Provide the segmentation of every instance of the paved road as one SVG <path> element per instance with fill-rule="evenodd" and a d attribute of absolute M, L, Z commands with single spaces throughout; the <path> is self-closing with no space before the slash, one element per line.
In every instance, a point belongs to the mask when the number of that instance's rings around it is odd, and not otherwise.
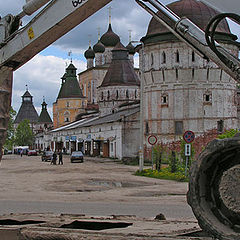
<path fill-rule="evenodd" d="M 105 203 L 93 202 L 89 203 L 85 202 L 79 203 L 72 203 L 50 202 L 41 202 L 33 201 L 35 202 L 25 201 L 4 201 L 0 200 L 0 215 L 4 214 L 17 213 L 45 213 L 49 212 L 57 214 L 64 213 L 79 214 L 83 214 L 96 216 L 119 215 L 135 215 L 139 217 L 155 217 L 157 214 L 162 213 L 169 219 L 175 218 L 180 219 L 193 218 L 192 212 L 189 206 L 187 205 L 182 206 L 178 205 L 145 204 L 115 203 Z"/>

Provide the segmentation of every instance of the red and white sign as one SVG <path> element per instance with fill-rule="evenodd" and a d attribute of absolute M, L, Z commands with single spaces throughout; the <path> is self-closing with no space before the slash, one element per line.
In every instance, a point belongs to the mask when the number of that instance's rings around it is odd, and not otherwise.
<path fill-rule="evenodd" d="M 184 139 L 186 143 L 190 143 L 194 141 L 195 137 L 195 136 L 194 132 L 190 131 L 186 131 L 183 135 L 183 139 Z"/>
<path fill-rule="evenodd" d="M 151 145 L 155 145 L 157 142 L 157 137 L 154 135 L 150 135 L 148 138 L 148 143 Z"/>

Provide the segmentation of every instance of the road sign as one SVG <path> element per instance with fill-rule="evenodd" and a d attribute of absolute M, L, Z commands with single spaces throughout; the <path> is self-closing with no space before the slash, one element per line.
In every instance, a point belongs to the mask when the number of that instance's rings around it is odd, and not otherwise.
<path fill-rule="evenodd" d="M 185 142 L 190 143 L 194 141 L 195 137 L 195 136 L 194 132 L 190 131 L 186 131 L 183 135 L 183 140 L 184 138 Z"/>
<path fill-rule="evenodd" d="M 157 137 L 154 135 L 150 135 L 148 138 L 148 143 L 151 145 L 155 145 L 157 142 Z"/>
<path fill-rule="evenodd" d="M 185 144 L 185 156 L 190 156 L 191 154 L 191 144 Z"/>

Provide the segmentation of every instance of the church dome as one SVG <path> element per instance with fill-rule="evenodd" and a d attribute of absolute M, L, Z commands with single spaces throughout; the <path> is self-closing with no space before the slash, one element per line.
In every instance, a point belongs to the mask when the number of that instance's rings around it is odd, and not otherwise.
<path fill-rule="evenodd" d="M 133 54 L 134 55 L 135 53 L 135 49 L 131 42 L 129 42 L 129 43 L 126 47 L 126 48 L 129 52 L 129 54 Z"/>
<path fill-rule="evenodd" d="M 88 50 L 85 51 L 84 55 L 86 59 L 94 59 L 95 58 L 95 54 L 90 45 L 88 49 Z"/>
<path fill-rule="evenodd" d="M 219 12 L 200 1 L 196 0 L 180 0 L 167 5 L 168 9 L 169 8 L 180 17 L 186 17 L 188 18 L 199 27 L 203 30 L 205 30 L 211 18 L 219 14 Z M 169 33 L 170 31 L 164 26 L 156 20 L 152 18 L 149 24 L 149 25 L 146 37 L 145 36 L 143 40 L 152 36 L 157 36 L 155 35 Z M 226 20 L 222 20 L 224 21 L 221 21 L 216 30 L 216 32 L 228 34 L 231 34 L 229 27 L 229 26 Z M 161 13 L 158 14 L 161 16 Z"/>
<path fill-rule="evenodd" d="M 112 47 L 116 46 L 116 45 L 120 40 L 119 36 L 112 31 L 112 28 L 110 23 L 107 31 L 105 34 L 103 34 L 100 40 L 104 45 L 104 46 L 108 47 Z"/>
<path fill-rule="evenodd" d="M 97 53 L 103 53 L 105 51 L 105 47 L 104 46 L 101 42 L 100 39 L 93 47 L 94 52 Z"/>

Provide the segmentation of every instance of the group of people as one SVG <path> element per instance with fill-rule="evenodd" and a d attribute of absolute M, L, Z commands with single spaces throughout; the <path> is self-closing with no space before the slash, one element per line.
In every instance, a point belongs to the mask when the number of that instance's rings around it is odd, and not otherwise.
<path fill-rule="evenodd" d="M 50 164 L 56 165 L 57 161 L 57 153 L 55 150 L 52 156 L 51 163 Z M 58 153 L 58 160 L 59 160 L 58 164 L 61 165 L 59 164 L 63 165 L 63 158 L 61 149 Z"/>

